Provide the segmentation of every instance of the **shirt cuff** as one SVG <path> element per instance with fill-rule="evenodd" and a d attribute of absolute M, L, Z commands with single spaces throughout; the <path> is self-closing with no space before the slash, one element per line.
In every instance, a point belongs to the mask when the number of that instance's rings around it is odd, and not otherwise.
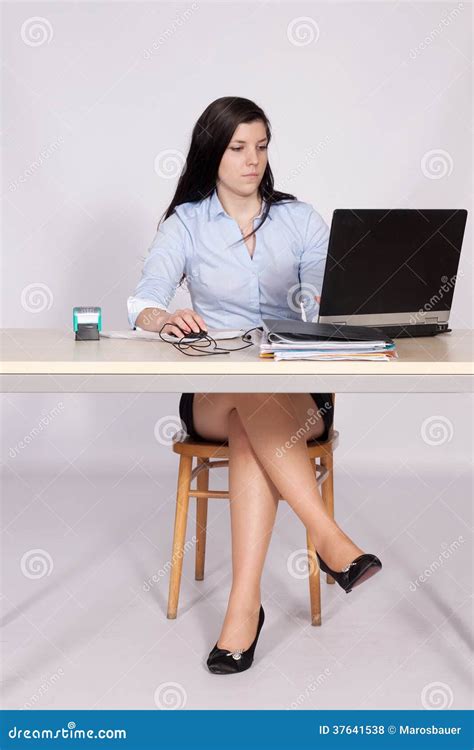
<path fill-rule="evenodd" d="M 159 304 L 154 300 L 130 296 L 127 300 L 128 320 L 132 329 L 135 329 L 135 321 L 141 311 L 148 307 L 166 310 L 164 306 Z"/>

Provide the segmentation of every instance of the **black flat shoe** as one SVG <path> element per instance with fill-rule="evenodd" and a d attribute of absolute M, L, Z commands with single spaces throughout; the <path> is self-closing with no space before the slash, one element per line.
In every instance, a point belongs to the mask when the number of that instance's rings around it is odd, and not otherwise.
<path fill-rule="evenodd" d="M 341 571 L 337 572 L 330 569 L 328 566 L 316 552 L 321 570 L 333 577 L 336 582 L 348 593 L 355 587 L 374 575 L 382 568 L 382 563 L 374 554 L 363 554 L 358 557 Z"/>
<path fill-rule="evenodd" d="M 262 605 L 260 608 L 258 625 L 256 635 L 254 640 L 247 650 L 239 649 L 234 651 L 218 648 L 216 643 L 210 653 L 206 663 L 211 672 L 217 674 L 230 674 L 244 671 L 252 665 L 255 650 L 260 632 L 264 622 L 265 617 Z"/>

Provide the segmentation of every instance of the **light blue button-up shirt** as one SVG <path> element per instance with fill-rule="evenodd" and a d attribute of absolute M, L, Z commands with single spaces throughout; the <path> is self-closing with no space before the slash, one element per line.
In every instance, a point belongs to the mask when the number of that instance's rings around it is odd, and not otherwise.
<path fill-rule="evenodd" d="M 237 221 L 226 213 L 215 190 L 202 201 L 182 203 L 160 226 L 149 249 L 140 280 L 133 294 L 127 301 L 129 324 L 134 329 L 137 315 L 148 306 L 167 309 L 183 273 L 186 274 L 192 309 L 202 317 L 208 328 L 247 329 L 262 325 L 262 317 L 301 319 L 302 315 L 299 303 L 302 297 L 307 320 L 317 319 L 319 305 L 313 297 L 321 293 L 330 230 L 319 213 L 309 204 L 298 200 L 272 204 L 266 220 L 255 234 L 255 248 L 252 258 L 244 241 L 231 247 L 242 236 Z M 254 228 L 259 220 L 257 216 L 254 220 Z"/>

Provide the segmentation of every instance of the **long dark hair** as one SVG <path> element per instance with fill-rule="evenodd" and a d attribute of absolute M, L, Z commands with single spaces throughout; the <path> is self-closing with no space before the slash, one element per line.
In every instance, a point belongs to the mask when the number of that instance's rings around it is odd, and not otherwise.
<path fill-rule="evenodd" d="M 222 97 L 209 104 L 197 121 L 192 132 L 191 141 L 185 164 L 179 178 L 175 194 L 169 206 L 158 222 L 158 226 L 174 212 L 176 206 L 188 202 L 198 202 L 209 196 L 215 188 L 220 161 L 237 127 L 242 123 L 249 123 L 260 119 L 265 126 L 268 144 L 271 138 L 271 128 L 269 120 L 262 109 L 252 101 L 242 97 Z M 268 162 L 258 189 L 260 198 L 265 201 L 265 207 L 259 224 L 252 232 L 238 240 L 237 244 L 251 237 L 265 222 L 271 205 L 278 202 L 297 200 L 294 195 L 274 190 L 274 180 L 272 171 Z M 185 277 L 183 273 L 180 284 Z"/>

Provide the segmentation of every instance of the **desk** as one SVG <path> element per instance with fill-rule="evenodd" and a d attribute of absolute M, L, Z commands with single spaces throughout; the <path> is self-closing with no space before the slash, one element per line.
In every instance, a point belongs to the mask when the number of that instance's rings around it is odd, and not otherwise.
<path fill-rule="evenodd" d="M 297 392 L 395 393 L 400 392 L 427 393 L 467 393 L 473 391 L 473 365 L 472 360 L 474 333 L 470 330 L 460 330 L 438 336 L 396 340 L 399 360 L 385 362 L 362 362 L 270 361 L 259 358 L 257 347 L 250 347 L 234 353 L 208 357 L 190 357 L 178 351 L 170 344 L 162 342 L 102 338 L 98 341 L 76 341 L 71 330 L 10 328 L 0 330 L 0 382 L 2 392 L 17 393 L 45 392 L 66 393 L 129 392 Z M 237 339 L 220 344 L 232 348 L 244 344 Z"/>

